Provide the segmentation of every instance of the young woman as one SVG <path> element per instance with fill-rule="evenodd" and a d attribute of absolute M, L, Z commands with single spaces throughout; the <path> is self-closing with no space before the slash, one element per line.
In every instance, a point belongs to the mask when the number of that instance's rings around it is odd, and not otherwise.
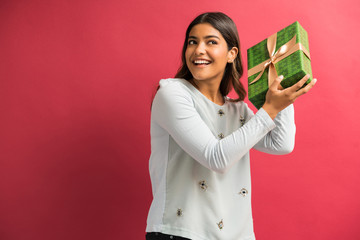
<path fill-rule="evenodd" d="M 151 146 L 150 169 L 153 197 L 147 220 L 146 239 L 239 240 L 255 239 L 251 211 L 251 191 L 249 150 L 252 148 L 272 154 L 283 154 L 290 153 L 294 146 L 295 131 L 293 101 L 312 88 L 316 80 L 301 88 L 308 78 L 307 75 L 293 86 L 284 90 L 280 86 L 281 76 L 277 78 L 269 88 L 264 106 L 254 114 L 243 101 L 245 97 L 245 91 L 239 80 L 243 73 L 237 29 L 233 21 L 223 13 L 204 13 L 193 20 L 187 29 L 182 54 L 182 65 L 174 78 L 161 80 L 160 87 L 153 100 L 151 118 Z M 233 87 L 239 98 L 232 100 L 226 96 Z"/>

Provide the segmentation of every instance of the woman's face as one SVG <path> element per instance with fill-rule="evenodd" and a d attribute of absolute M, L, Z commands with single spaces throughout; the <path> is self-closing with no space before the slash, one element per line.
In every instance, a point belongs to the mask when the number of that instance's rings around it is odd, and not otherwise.
<path fill-rule="evenodd" d="M 207 23 L 202 23 L 194 26 L 189 33 L 187 47 L 185 54 L 186 63 L 195 80 L 200 81 L 211 81 L 216 80 L 221 82 L 225 69 L 227 63 L 235 59 L 237 52 L 237 48 L 233 48 L 229 52 L 227 44 L 220 32 Z"/>

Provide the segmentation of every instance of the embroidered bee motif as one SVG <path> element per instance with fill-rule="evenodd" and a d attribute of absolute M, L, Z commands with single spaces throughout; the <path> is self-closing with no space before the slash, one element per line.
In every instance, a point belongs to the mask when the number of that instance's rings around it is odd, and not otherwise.
<path fill-rule="evenodd" d="M 220 116 L 221 117 L 226 114 L 224 112 L 221 108 L 218 112 L 218 113 Z"/>
<path fill-rule="evenodd" d="M 225 134 L 222 133 L 218 134 L 218 137 L 221 139 L 225 138 L 224 137 L 224 135 Z"/>
<path fill-rule="evenodd" d="M 242 188 L 239 193 L 240 194 L 244 197 L 248 194 L 248 190 L 244 188 Z"/>
<path fill-rule="evenodd" d="M 224 225 L 223 223 L 223 219 L 218 223 L 217 224 L 220 230 L 223 229 Z"/>
<path fill-rule="evenodd" d="M 205 181 L 203 180 L 204 181 L 200 181 L 199 184 L 201 189 L 205 191 L 206 191 L 208 187 Z"/>
<path fill-rule="evenodd" d="M 245 123 L 245 118 L 242 116 L 240 116 L 240 121 L 242 127 Z"/>
<path fill-rule="evenodd" d="M 183 215 L 183 212 L 181 208 L 178 208 L 176 214 L 179 218 L 180 217 Z"/>

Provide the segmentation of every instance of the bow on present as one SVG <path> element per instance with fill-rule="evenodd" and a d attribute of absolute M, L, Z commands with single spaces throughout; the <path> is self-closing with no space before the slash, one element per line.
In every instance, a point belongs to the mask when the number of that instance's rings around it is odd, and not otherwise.
<path fill-rule="evenodd" d="M 271 35 L 267 40 L 267 49 L 269 53 L 270 58 L 261 63 L 254 67 L 248 70 L 248 76 L 251 76 L 259 72 L 258 76 L 251 82 L 248 84 L 250 85 L 258 81 L 263 74 L 266 68 L 269 67 L 268 78 L 268 86 L 270 86 L 277 77 L 277 72 L 275 66 L 275 64 L 293 53 L 299 50 L 303 51 L 306 56 L 310 59 L 310 54 L 301 43 L 296 43 L 296 35 L 289 41 L 283 45 L 275 52 L 277 37 L 277 33 Z"/>

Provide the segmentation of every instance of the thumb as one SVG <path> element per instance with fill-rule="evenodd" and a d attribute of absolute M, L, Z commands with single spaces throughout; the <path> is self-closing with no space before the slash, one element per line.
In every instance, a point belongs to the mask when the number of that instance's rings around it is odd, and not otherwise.
<path fill-rule="evenodd" d="M 274 91 L 278 90 L 280 83 L 283 79 L 284 78 L 283 75 L 281 75 L 277 77 L 273 82 L 269 88 L 270 89 L 273 91 Z"/>

